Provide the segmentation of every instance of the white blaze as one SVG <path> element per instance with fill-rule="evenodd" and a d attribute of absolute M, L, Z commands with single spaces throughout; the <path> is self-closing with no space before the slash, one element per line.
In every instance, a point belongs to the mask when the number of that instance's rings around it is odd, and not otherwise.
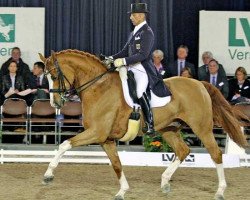
<path fill-rule="evenodd" d="M 53 82 L 51 76 L 51 74 L 47 74 L 47 78 L 49 83 L 49 89 L 53 89 Z M 53 108 L 54 106 L 54 100 L 53 93 L 50 92 L 49 95 L 50 93 L 50 103 Z"/>

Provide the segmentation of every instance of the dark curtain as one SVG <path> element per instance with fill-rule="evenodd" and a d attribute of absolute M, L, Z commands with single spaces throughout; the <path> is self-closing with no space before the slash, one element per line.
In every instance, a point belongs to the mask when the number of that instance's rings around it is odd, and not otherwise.
<path fill-rule="evenodd" d="M 45 44 L 45 48 L 46 56 L 50 55 L 51 50 L 59 51 L 63 49 L 74 48 L 98 54 L 103 53 L 107 55 L 113 54 L 121 49 L 125 43 L 128 35 L 132 28 L 127 12 L 130 8 L 130 4 L 133 0 L 0 0 L 0 7 L 45 7 L 46 11 Z M 189 53 L 188 60 L 197 66 L 198 60 L 199 24 L 199 10 L 207 10 L 250 11 L 250 0 L 156 0 L 145 0 L 149 5 L 150 13 L 148 17 L 149 23 L 155 34 L 155 48 L 159 48 L 165 53 L 167 61 L 172 60 L 175 56 L 177 47 L 181 44 L 186 44 L 189 48 Z"/>
<path fill-rule="evenodd" d="M 51 0 L 0 0 L 0 7 L 45 7 L 46 16 L 45 23 L 45 48 L 46 56 L 50 55 L 51 50 L 59 51 L 59 50 L 72 48 L 86 51 L 97 54 L 102 53 L 108 55 L 116 53 L 125 45 L 128 36 L 133 27 L 130 22 L 128 13 L 132 0 Z M 173 44 L 171 27 L 172 25 L 172 4 L 173 0 L 148 0 L 150 15 L 148 16 L 148 20 L 155 33 L 155 48 L 161 48 L 168 57 L 173 55 Z"/>

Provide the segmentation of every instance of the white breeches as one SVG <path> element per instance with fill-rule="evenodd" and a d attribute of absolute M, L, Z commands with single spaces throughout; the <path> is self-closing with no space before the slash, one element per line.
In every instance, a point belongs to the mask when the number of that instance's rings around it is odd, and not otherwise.
<path fill-rule="evenodd" d="M 144 92 L 146 92 L 146 91 L 148 84 L 148 76 L 144 68 L 141 63 L 139 63 L 134 65 L 128 66 L 128 71 L 132 71 L 134 73 L 134 77 L 136 81 L 137 89 L 137 97 L 140 98 L 141 98 Z"/>

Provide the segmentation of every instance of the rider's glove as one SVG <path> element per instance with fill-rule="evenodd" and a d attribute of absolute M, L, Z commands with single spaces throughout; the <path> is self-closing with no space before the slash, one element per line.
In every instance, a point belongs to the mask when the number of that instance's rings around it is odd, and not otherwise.
<path fill-rule="evenodd" d="M 125 59 L 123 58 L 119 58 L 114 61 L 114 66 L 118 68 L 123 67 L 121 66 L 125 66 Z"/>

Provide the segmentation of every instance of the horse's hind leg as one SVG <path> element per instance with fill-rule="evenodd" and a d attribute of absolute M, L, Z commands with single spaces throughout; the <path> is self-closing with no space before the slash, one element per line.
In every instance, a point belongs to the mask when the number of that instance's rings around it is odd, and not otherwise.
<path fill-rule="evenodd" d="M 111 140 L 113 141 L 106 141 L 102 146 L 104 150 L 108 156 L 112 164 L 114 171 L 115 171 L 120 183 L 120 189 L 118 193 L 116 194 L 115 199 L 116 200 L 122 200 L 124 199 L 124 195 L 129 188 L 129 186 L 125 176 L 122 170 L 122 166 L 118 155 L 115 141 Z"/>
<path fill-rule="evenodd" d="M 222 160 L 222 152 L 218 146 L 218 145 L 214 137 L 212 130 L 208 132 L 205 132 L 203 131 L 204 134 L 200 135 L 198 135 L 200 139 L 209 153 L 216 166 L 219 183 L 219 186 L 217 191 L 215 195 L 215 199 L 218 200 L 223 200 L 224 198 L 224 192 L 227 186 L 225 178 L 223 165 Z"/>
<path fill-rule="evenodd" d="M 169 182 L 171 178 L 174 173 L 178 168 L 181 163 L 187 156 L 190 152 L 190 150 L 189 148 L 180 136 L 180 134 L 177 128 L 173 127 L 171 127 L 168 132 L 164 132 L 162 135 L 163 139 L 171 146 L 176 155 L 176 157 L 175 159 L 169 166 L 162 175 L 161 187 L 163 193 L 167 193 L 170 192 L 170 186 Z"/>
<path fill-rule="evenodd" d="M 58 151 L 55 156 L 50 163 L 47 170 L 44 175 L 43 184 L 47 184 L 53 181 L 54 175 L 53 173 L 57 166 L 61 158 L 67 150 L 71 149 L 73 147 L 83 145 L 87 145 L 93 143 L 99 143 L 94 130 L 89 129 L 73 137 L 68 140 L 64 141 L 63 143 L 59 145 L 59 147 Z"/>

